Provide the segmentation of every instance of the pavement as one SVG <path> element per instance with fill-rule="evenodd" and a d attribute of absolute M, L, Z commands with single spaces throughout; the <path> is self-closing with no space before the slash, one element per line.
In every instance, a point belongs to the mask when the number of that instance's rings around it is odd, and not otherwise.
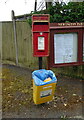
<path fill-rule="evenodd" d="M 59 75 L 57 78 L 57 84 L 55 92 L 54 99 L 51 101 L 43 104 L 37 105 L 34 104 L 32 95 L 33 93 L 32 76 L 31 77 L 32 70 L 22 67 L 11 65 L 6 64 L 2 65 L 2 117 L 5 118 L 39 118 L 37 119 L 46 118 L 50 118 L 51 120 L 55 119 L 60 120 L 70 120 L 68 119 L 77 120 L 84 120 L 84 98 L 84 94 L 83 90 L 84 80 L 70 77 Z"/>

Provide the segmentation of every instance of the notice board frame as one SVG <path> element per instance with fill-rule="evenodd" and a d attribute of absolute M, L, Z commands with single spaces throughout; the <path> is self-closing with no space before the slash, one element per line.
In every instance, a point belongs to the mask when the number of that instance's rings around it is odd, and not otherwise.
<path fill-rule="evenodd" d="M 84 23 L 50 23 L 50 54 L 48 58 L 48 68 L 50 69 L 52 67 L 59 67 L 68 66 L 72 66 L 83 65 L 84 64 L 83 57 L 83 41 L 84 27 Z M 77 62 L 63 63 L 56 63 L 55 65 L 54 58 L 54 34 L 59 34 L 57 33 L 61 34 L 68 33 L 77 33 L 78 35 L 78 44 L 77 48 L 78 46 L 77 58 Z"/>

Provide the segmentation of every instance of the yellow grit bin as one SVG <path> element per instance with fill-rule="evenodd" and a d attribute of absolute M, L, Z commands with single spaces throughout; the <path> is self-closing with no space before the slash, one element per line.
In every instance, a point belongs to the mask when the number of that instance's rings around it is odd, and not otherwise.
<path fill-rule="evenodd" d="M 52 100 L 54 95 L 54 93 L 56 86 L 57 80 L 53 72 L 50 70 L 40 69 L 42 70 L 37 70 L 32 73 L 33 81 L 33 100 L 35 104 L 40 104 L 45 103 Z"/>

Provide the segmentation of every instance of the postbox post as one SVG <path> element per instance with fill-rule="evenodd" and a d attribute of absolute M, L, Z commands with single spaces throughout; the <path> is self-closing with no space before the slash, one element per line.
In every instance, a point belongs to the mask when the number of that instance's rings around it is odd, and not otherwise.
<path fill-rule="evenodd" d="M 37 58 L 39 59 L 39 69 L 42 69 L 42 57 Z"/>
<path fill-rule="evenodd" d="M 32 41 L 33 45 L 33 56 L 38 57 L 39 63 L 39 69 L 42 69 L 42 57 L 49 56 L 49 15 L 47 14 L 34 14 L 32 17 L 32 39 L 33 43 Z"/>

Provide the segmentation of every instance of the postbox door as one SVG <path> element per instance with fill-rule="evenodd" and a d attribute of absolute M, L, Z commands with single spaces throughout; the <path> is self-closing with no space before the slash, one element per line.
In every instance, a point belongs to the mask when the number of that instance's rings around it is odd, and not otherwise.
<path fill-rule="evenodd" d="M 49 38 L 48 40 L 49 36 L 49 33 L 43 33 L 43 35 L 41 35 L 38 33 L 34 33 L 33 36 L 33 52 L 34 56 L 44 56 L 48 55 L 48 50 Z"/>

